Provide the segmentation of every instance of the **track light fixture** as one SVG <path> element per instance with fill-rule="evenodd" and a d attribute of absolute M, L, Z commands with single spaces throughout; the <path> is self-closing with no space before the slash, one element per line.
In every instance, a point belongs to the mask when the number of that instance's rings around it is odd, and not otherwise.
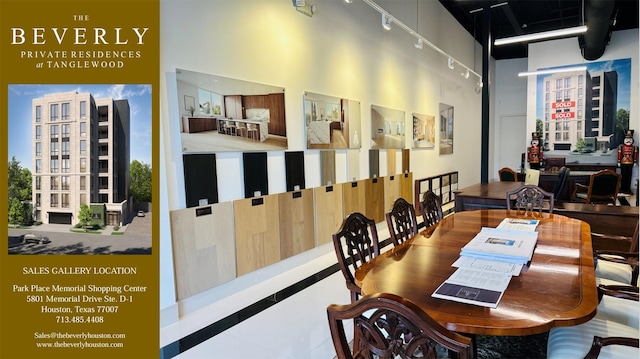
<path fill-rule="evenodd" d="M 466 72 L 462 72 L 461 75 L 463 77 L 466 79 L 468 79 L 470 74 L 469 70 L 466 70 Z"/>
<path fill-rule="evenodd" d="M 383 28 L 387 30 L 391 30 L 391 26 L 392 18 L 391 16 L 383 13 L 382 16 L 382 24 Z"/>
<path fill-rule="evenodd" d="M 575 27 L 555 30 L 537 33 L 522 35 L 500 39 L 496 39 L 494 42 L 495 46 L 510 44 L 520 42 L 524 42 L 554 38 L 580 34 L 587 32 L 587 26 L 584 25 Z"/>
<path fill-rule="evenodd" d="M 453 58 L 449 57 L 448 60 L 448 67 L 453 70 L 454 68 L 454 62 Z"/>
<path fill-rule="evenodd" d="M 418 49 L 423 49 L 423 41 L 420 37 L 417 42 L 414 46 Z"/>

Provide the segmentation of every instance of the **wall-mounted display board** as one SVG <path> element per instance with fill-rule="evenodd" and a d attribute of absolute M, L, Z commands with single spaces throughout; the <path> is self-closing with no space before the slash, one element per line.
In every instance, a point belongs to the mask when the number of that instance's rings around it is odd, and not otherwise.
<path fill-rule="evenodd" d="M 435 116 L 431 115 L 426 115 L 415 113 L 412 114 L 413 122 L 413 130 L 412 147 L 417 149 L 418 148 L 424 148 L 431 149 L 435 148 L 435 141 L 436 136 L 435 123 Z"/>
<path fill-rule="evenodd" d="M 305 183 L 304 151 L 296 151 L 294 152 L 285 152 L 285 163 L 286 181 L 286 185 L 287 191 L 291 191 L 298 190 L 306 188 Z"/>
<path fill-rule="evenodd" d="M 282 193 L 278 194 L 279 206 L 280 234 L 281 254 L 281 260 L 303 252 L 313 248 L 315 244 L 315 231 L 314 208 L 313 189 L 304 190 Z"/>
<path fill-rule="evenodd" d="M 402 173 L 405 173 L 410 172 L 410 158 L 411 150 L 409 149 L 403 149 L 402 154 Z"/>
<path fill-rule="evenodd" d="M 287 148 L 286 120 L 284 88 L 176 68 L 179 115 L 175 120 L 180 121 L 182 153 L 231 151 L 276 150 L 283 150 Z"/>
<path fill-rule="evenodd" d="M 263 196 L 268 194 L 268 184 L 267 161 L 267 152 L 247 152 L 243 154 L 243 168 L 244 176 L 245 198 L 249 198 L 257 196 Z"/>
<path fill-rule="evenodd" d="M 365 195 L 366 209 L 364 213 L 367 217 L 373 219 L 377 223 L 385 221 L 384 206 L 384 180 L 381 178 L 373 178 L 365 180 Z"/>
<path fill-rule="evenodd" d="M 382 179 L 384 182 L 384 213 L 390 212 L 396 199 L 401 197 L 401 180 L 402 174 L 398 175 L 392 175 L 386 176 Z"/>
<path fill-rule="evenodd" d="M 405 112 L 374 105 L 371 105 L 371 134 L 372 144 L 371 148 L 375 148 L 379 149 L 384 148 L 390 148 L 401 149 L 405 147 Z"/>
<path fill-rule="evenodd" d="M 186 203 L 186 207 L 191 207 L 216 203 L 218 202 L 217 176 L 216 171 L 216 159 L 215 154 L 185 154 L 183 157 L 183 163 Z"/>
<path fill-rule="evenodd" d="M 421 200 L 424 193 L 430 190 L 439 196 L 443 210 L 446 211 L 454 207 L 455 193 L 458 189 L 458 172 L 456 171 L 425 178 L 416 179 L 414 183 L 414 204 L 418 203 Z"/>
<path fill-rule="evenodd" d="M 446 154 L 453 154 L 454 123 L 454 107 L 443 103 L 439 103 L 440 126 L 439 149 L 439 155 Z"/>
<path fill-rule="evenodd" d="M 235 227 L 237 275 L 240 276 L 272 264 L 278 262 L 281 258 L 280 231 L 279 206 L 278 194 L 233 201 L 233 207 Z"/>
<path fill-rule="evenodd" d="M 343 189 L 344 183 L 338 185 L 334 185 L 318 187 L 314 188 L 315 206 L 316 240 L 316 245 L 318 246 L 332 241 L 332 234 L 338 231 L 346 215 L 344 214 Z"/>
<path fill-rule="evenodd" d="M 366 215 L 366 184 L 368 181 L 367 179 L 344 183 L 342 184 L 343 190 L 344 214 L 345 219 L 350 213 L 359 212 Z"/>
<path fill-rule="evenodd" d="M 396 166 L 397 158 L 397 150 L 395 149 L 388 149 L 387 151 L 386 149 L 387 161 L 387 175 L 393 175 L 397 173 L 398 173 Z"/>
<path fill-rule="evenodd" d="M 375 149 L 370 149 L 369 152 L 369 178 L 379 177 L 380 175 L 379 154 L 379 150 Z"/>
<path fill-rule="evenodd" d="M 170 213 L 177 299 L 181 300 L 236 278 L 236 260 L 233 207 L 231 202 L 224 202 L 207 206 L 175 210 Z"/>
<path fill-rule="evenodd" d="M 355 151 L 347 151 L 348 159 L 347 157 L 348 163 L 348 174 L 347 178 L 354 181 L 360 178 L 360 156 L 361 150 Z"/>
<path fill-rule="evenodd" d="M 336 172 L 335 155 L 335 151 L 331 150 L 324 150 L 320 151 L 320 155 L 321 175 L 321 184 L 326 185 L 330 183 L 335 185 L 336 181 Z"/>
<path fill-rule="evenodd" d="M 360 102 L 346 99 L 313 93 L 305 92 L 304 97 L 304 105 L 306 137 L 307 149 L 336 149 L 357 148 L 361 148 L 361 115 Z"/>

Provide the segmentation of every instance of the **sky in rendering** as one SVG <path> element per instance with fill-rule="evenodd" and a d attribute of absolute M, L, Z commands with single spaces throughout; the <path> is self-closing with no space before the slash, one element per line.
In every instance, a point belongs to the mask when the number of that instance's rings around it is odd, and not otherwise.
<path fill-rule="evenodd" d="M 115 100 L 128 99 L 130 108 L 130 161 L 136 160 L 151 165 L 152 155 L 152 108 L 151 85 L 90 85 L 85 84 L 75 85 L 71 84 L 67 85 L 53 84 L 55 85 L 8 85 L 8 162 L 14 155 L 23 168 L 29 168 L 33 173 L 32 164 L 32 145 L 33 138 L 32 133 L 32 99 L 42 97 L 46 94 L 74 91 L 81 93 L 90 93 L 95 98 L 111 97 Z"/>

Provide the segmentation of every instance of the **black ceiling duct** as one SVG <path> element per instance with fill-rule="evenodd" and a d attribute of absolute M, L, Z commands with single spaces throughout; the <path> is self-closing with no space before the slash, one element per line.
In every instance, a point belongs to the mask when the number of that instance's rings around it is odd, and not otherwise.
<path fill-rule="evenodd" d="M 584 0 L 584 21 L 588 28 L 587 32 L 579 36 L 578 38 L 583 58 L 587 60 L 596 60 L 603 55 L 611 37 L 612 28 L 616 13 L 616 1 L 612 0 Z"/>

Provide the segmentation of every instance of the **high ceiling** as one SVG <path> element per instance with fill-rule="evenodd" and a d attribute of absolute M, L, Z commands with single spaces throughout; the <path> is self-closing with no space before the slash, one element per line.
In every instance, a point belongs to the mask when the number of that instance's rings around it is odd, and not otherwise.
<path fill-rule="evenodd" d="M 571 27 L 583 25 L 582 6 L 582 0 L 439 0 L 442 5 L 455 17 L 470 34 L 475 35 L 477 42 L 482 43 L 483 29 L 483 11 L 473 11 L 489 7 L 491 12 L 491 30 L 493 39 Z M 612 29 L 614 31 L 638 28 L 639 0 L 607 0 L 616 2 L 617 8 L 614 16 L 615 20 Z M 499 59 L 522 58 L 527 56 L 527 44 L 520 44 L 497 46 L 492 47 L 492 58 Z"/>

